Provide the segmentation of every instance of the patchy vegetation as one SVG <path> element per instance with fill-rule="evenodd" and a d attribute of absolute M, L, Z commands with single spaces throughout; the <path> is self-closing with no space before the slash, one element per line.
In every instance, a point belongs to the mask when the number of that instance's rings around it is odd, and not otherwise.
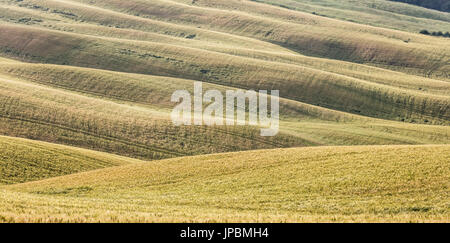
<path fill-rule="evenodd" d="M 442 31 L 434 32 L 430 32 L 427 30 L 423 30 L 419 32 L 422 33 L 420 34 L 435 36 L 441 37 L 445 37 L 450 38 L 450 32 L 443 33 Z"/>

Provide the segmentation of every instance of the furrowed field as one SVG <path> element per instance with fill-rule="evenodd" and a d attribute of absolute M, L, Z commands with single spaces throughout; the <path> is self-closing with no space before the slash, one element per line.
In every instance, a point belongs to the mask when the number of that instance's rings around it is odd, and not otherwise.
<path fill-rule="evenodd" d="M 55 0 L 0 0 L 0 222 L 450 222 L 450 38 L 423 34 L 423 30 L 436 33 L 450 31 L 450 13 L 420 7 L 394 1 L 305 0 Z M 203 90 L 280 90 L 280 133 L 273 137 L 261 137 L 259 126 L 174 126 L 170 117 L 174 104 L 170 97 L 176 89 L 192 92 L 196 81 L 203 82 Z"/>

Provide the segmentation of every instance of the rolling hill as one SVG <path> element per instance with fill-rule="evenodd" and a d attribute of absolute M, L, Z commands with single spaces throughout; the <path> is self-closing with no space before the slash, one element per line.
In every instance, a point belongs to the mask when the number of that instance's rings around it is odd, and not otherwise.
<path fill-rule="evenodd" d="M 347 21 L 368 25 L 417 33 L 421 30 L 426 29 L 430 29 L 437 31 L 447 29 L 450 16 L 448 13 L 441 12 L 412 5 L 401 3 L 398 1 L 410 1 L 408 0 L 380 0 L 362 1 L 342 0 L 338 1 L 332 0 L 324 0 L 320 1 L 308 0 L 252 0 L 256 2 L 266 3 L 288 9 L 310 13 L 325 17 L 334 18 Z M 437 2 L 441 0 L 433 1 Z"/>
<path fill-rule="evenodd" d="M 0 136 L 0 184 L 12 184 L 33 181 L 85 171 L 92 170 L 114 166 L 136 163 L 134 159 L 116 156 L 109 154 L 72 147 L 16 138 Z"/>
<path fill-rule="evenodd" d="M 41 181 L 0 187 L 0 221 L 9 222 L 334 222 L 449 222 L 449 193 L 450 157 L 448 145 L 432 146 L 368 146 L 304 148 L 268 150 L 200 156 L 126 165 L 54 178 Z"/>
<path fill-rule="evenodd" d="M 311 0 L 49 0 L 0 0 L 0 222 L 343 222 L 449 222 L 450 100 L 450 38 L 419 34 L 421 30 L 450 32 L 450 14 L 394 1 Z M 261 137 L 259 126 L 174 126 L 170 115 L 175 103 L 170 99 L 175 90 L 186 90 L 193 94 L 194 82 L 202 81 L 204 90 L 280 90 L 280 130 L 277 136 Z"/>
<path fill-rule="evenodd" d="M 83 3 L 88 1 L 34 1 L 30 0 L 11 4 L 34 9 L 36 13 L 49 12 L 63 16 L 67 22 L 86 22 L 108 27 L 134 29 L 148 32 L 165 33 L 182 37 L 201 38 L 202 33 L 192 32 L 192 28 L 201 29 L 246 37 L 277 44 L 301 54 L 382 66 L 387 68 L 411 72 L 443 78 L 448 74 L 448 48 L 445 40 L 385 29 L 377 28 L 334 20 L 248 1 L 227 1 L 215 8 L 197 6 L 203 1 L 197 1 L 195 6 L 174 1 L 152 1 L 152 5 L 145 1 L 136 1 L 124 3 L 123 1 L 94 1 L 94 6 Z M 51 40 L 57 38 L 57 42 L 45 42 L 48 46 L 38 50 L 46 50 L 45 61 L 80 65 L 104 65 L 95 60 L 95 50 L 84 51 L 83 60 L 71 60 L 70 56 L 53 56 L 52 53 L 59 53 L 66 48 L 76 52 L 92 46 L 92 41 L 85 39 L 80 42 L 68 37 L 57 37 L 55 32 L 37 34 L 31 29 L 20 29 L 18 33 L 4 29 L 3 49 L 9 53 L 37 61 L 42 58 L 35 48 L 40 45 L 37 40 L 25 49 L 7 44 L 15 38 L 25 38 L 22 43 L 29 43 L 26 38 Z M 131 55 L 143 55 L 151 60 L 154 65 L 164 60 L 164 65 L 159 64 L 159 73 L 166 72 L 170 65 L 182 65 L 181 60 L 156 53 L 142 53 L 142 51 L 131 49 Z M 134 61 L 128 60 L 128 65 L 121 67 L 131 72 L 144 72 Z M 51 21 L 38 20 L 43 22 L 26 22 L 32 26 L 39 25 L 49 28 L 54 28 Z M 111 61 L 119 49 L 114 52 L 108 51 L 109 57 L 108 69 L 119 69 Z M 17 15 L 4 19 L 9 22 L 17 22 Z M 179 56 L 190 55 L 189 50 L 181 50 L 177 47 L 176 52 L 188 52 Z M 172 48 L 166 46 L 165 50 L 170 52 Z M 191 65 L 189 72 L 196 71 Z M 151 55 L 160 56 L 166 58 L 157 58 Z M 168 31 L 167 24 L 173 30 Z M 107 50 L 103 50 L 104 56 Z M 126 56 L 121 58 L 130 59 Z"/>
<path fill-rule="evenodd" d="M 412 4 L 427 8 L 434 9 L 441 11 L 450 12 L 450 4 L 448 1 L 444 0 L 439 0 L 435 1 L 431 0 L 390 0 L 392 1 L 403 2 L 405 3 Z"/>

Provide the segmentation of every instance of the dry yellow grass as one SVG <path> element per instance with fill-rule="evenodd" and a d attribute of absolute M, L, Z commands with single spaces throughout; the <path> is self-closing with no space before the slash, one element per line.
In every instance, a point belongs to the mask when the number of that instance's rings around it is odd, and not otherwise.
<path fill-rule="evenodd" d="M 314 43 L 339 39 L 351 47 L 358 47 L 361 38 L 370 38 L 370 52 L 376 50 L 389 54 L 392 49 L 407 50 L 408 55 L 418 55 L 423 59 L 422 51 L 427 51 L 431 58 L 438 60 L 430 75 L 439 68 L 446 68 L 447 40 L 344 22 L 248 1 L 198 1 L 194 6 L 188 1 L 155 1 L 147 8 L 135 8 L 149 4 L 145 1 L 97 1 L 93 3 L 85 1 L 39 1 L 27 0 L 19 2 L 2 0 L 0 11 L 5 14 L 1 24 L 3 52 L 7 56 L 40 62 L 57 63 L 178 77 L 182 79 L 107 72 L 100 70 L 48 65 L 2 64 L 1 72 L 7 80 L 24 80 L 75 92 L 82 96 L 92 96 L 101 103 L 99 98 L 138 107 L 140 120 L 148 113 L 153 118 L 158 117 L 156 129 L 141 128 L 147 125 L 128 118 L 130 110 L 114 118 L 108 115 L 112 109 L 101 105 L 97 107 L 83 107 L 83 119 L 72 119 L 58 113 L 80 104 L 75 97 L 57 109 L 53 108 L 54 101 L 42 94 L 32 104 L 28 99 L 30 95 L 4 91 L 4 100 L 11 100 L 13 96 L 15 102 L 5 104 L 3 116 L 10 117 L 10 112 L 23 121 L 4 120 L 3 134 L 28 137 L 107 151 L 122 151 L 124 155 L 146 158 L 163 158 L 167 156 L 161 148 L 167 146 L 178 156 L 184 154 L 186 150 L 199 149 L 193 153 L 220 152 L 238 150 L 240 145 L 228 146 L 235 140 L 216 136 L 220 141 L 213 140 L 205 147 L 187 147 L 183 138 L 170 143 L 166 138 L 157 136 L 156 142 L 147 143 L 149 138 L 129 131 L 138 129 L 148 132 L 167 131 L 167 112 L 171 105 L 168 98 L 175 89 L 189 89 L 195 79 L 222 85 L 206 85 L 207 88 L 227 89 L 232 86 L 250 89 L 281 89 L 282 97 L 283 134 L 289 136 L 269 145 L 253 141 L 242 149 L 303 145 L 401 144 L 448 143 L 448 127 L 411 125 L 368 118 L 364 116 L 416 123 L 449 125 L 449 82 L 417 76 L 409 67 L 398 72 L 350 62 L 305 56 L 286 49 L 301 37 L 313 35 Z M 122 142 L 106 140 L 100 143 L 91 138 L 75 136 L 69 128 L 96 136 L 118 136 Z M 62 125 L 64 132 L 48 133 L 36 132 L 54 124 Z M 51 119 L 40 116 L 36 109 L 48 111 L 55 116 Z M 125 134 L 107 130 L 113 127 L 121 127 Z M 180 11 L 191 18 L 191 22 L 183 20 L 179 15 Z M 82 111 L 76 108 L 70 112 L 72 117 Z M 199 142 L 201 135 L 186 142 Z M 275 27 L 268 36 L 264 29 Z M 287 43 L 275 44 L 288 36 Z M 200 129 L 187 132 L 205 134 Z M 245 136 L 253 132 L 237 131 Z M 328 53 L 333 58 L 332 53 L 325 48 L 320 50 Z M 156 146 L 158 153 L 146 146 Z M 396 57 L 411 60 L 413 56 Z M 42 93 L 54 91 L 37 89 Z M 399 59 L 402 66 L 409 66 Z M 223 148 L 212 148 L 212 144 Z"/>
<path fill-rule="evenodd" d="M 36 61 L 75 65 L 182 78 L 205 81 L 228 86 L 249 89 L 282 89 L 281 96 L 285 98 L 329 108 L 369 116 L 395 120 L 402 120 L 424 123 L 429 122 L 439 124 L 447 124 L 449 115 L 448 105 L 450 100 L 447 96 L 429 93 L 418 90 L 409 90 L 370 82 L 355 78 L 298 65 L 261 60 L 224 54 L 179 46 L 156 43 L 124 43 L 118 40 L 105 40 L 93 37 L 81 36 L 12 25 L 4 25 L 0 29 L 3 44 L 9 48 L 11 53 L 17 52 L 25 56 L 29 56 Z M 16 43 L 28 43 L 30 38 L 40 40 L 19 48 Z"/>
<path fill-rule="evenodd" d="M 6 135 L 36 139 L 102 151 L 149 160 L 189 155 L 257 149 L 309 145 L 308 141 L 286 134 L 264 138 L 259 136 L 260 130 L 256 127 L 227 127 L 185 126 L 179 127 L 173 126 L 170 117 L 170 113 L 167 109 L 163 110 L 149 106 L 140 106 L 130 102 L 119 103 L 53 88 L 38 85 L 24 81 L 0 78 L 0 112 L 0 133 Z"/>
<path fill-rule="evenodd" d="M 10 185 L 0 185 L 0 222 L 450 222 L 449 178 L 450 172 L 450 39 L 416 34 L 419 28 L 428 27 L 447 32 L 449 15 L 381 0 L 362 1 L 232 0 L 95 0 L 0 0 L 0 134 L 69 145 L 74 147 L 0 136 L 0 183 Z M 274 137 L 260 137 L 258 127 L 206 126 L 173 127 L 169 114 L 173 105 L 169 98 L 175 90 L 192 90 L 194 81 L 204 81 L 204 89 L 247 89 L 280 90 L 280 134 Z M 382 146 L 319 147 L 280 149 L 289 146 L 386 145 Z M 148 162 L 125 158 L 118 155 L 154 161 Z"/>
<path fill-rule="evenodd" d="M 409 31 L 416 33 L 424 29 L 428 29 L 433 31 L 437 31 L 448 28 L 448 23 L 450 19 L 450 14 L 420 7 L 408 4 L 399 3 L 391 1 L 379 0 L 362 1 L 342 0 L 338 1 L 332 0 L 321 0 L 323 1 L 307 0 L 252 0 L 252 1 L 271 4 L 285 8 L 298 11 L 312 13 L 321 16 L 369 25 L 384 27 L 394 29 Z M 198 4 L 206 4 L 212 1 L 204 0 Z M 189 0 L 175 0 L 178 1 L 183 1 L 187 2 Z"/>
<path fill-rule="evenodd" d="M 201 7 L 170 1 L 155 0 L 150 4 L 144 0 L 126 1 L 113 0 L 115 1 L 95 1 L 94 5 L 124 13 L 137 15 L 146 18 L 191 26 L 200 26 L 207 29 L 235 34 L 272 42 L 306 54 L 336 59 L 375 64 L 385 64 L 392 68 L 396 67 L 401 68 L 408 67 L 424 73 L 433 67 L 433 75 L 446 77 L 449 67 L 447 62 L 449 49 L 445 46 L 448 40 L 423 36 L 397 31 L 360 25 L 352 23 L 334 20 L 313 15 L 270 6 L 249 1 L 216 1 L 206 7 Z M 64 1 L 66 9 L 70 9 L 72 2 L 90 3 L 86 0 Z M 414 39 L 415 41 L 404 43 L 409 39 Z M 49 6 L 56 6 L 49 1 Z M 232 11 L 223 9 L 234 9 Z"/>
<path fill-rule="evenodd" d="M 386 119 L 423 123 L 448 124 L 448 89 L 449 57 L 448 40 L 393 30 L 355 24 L 248 1 L 199 1 L 194 5 L 185 1 L 153 1 L 151 5 L 146 1 L 42 1 L 27 0 L 19 2 L 4 0 L 2 6 L 6 16 L 2 20 L 9 23 L 1 26 L 3 52 L 7 55 L 37 62 L 53 63 L 184 78 L 248 89 L 280 89 L 284 98 L 347 112 Z M 401 71 L 397 72 L 355 63 L 363 63 Z M 307 57 L 287 49 L 293 49 L 303 54 L 325 57 L 321 58 Z M 330 59 L 346 60 L 354 63 L 344 62 Z M 16 43 L 27 43 L 24 47 Z"/>
<path fill-rule="evenodd" d="M 60 177 L 36 182 L 0 187 L 0 221 L 9 222 L 336 222 L 450 222 L 450 183 L 450 145 L 431 146 L 385 146 L 298 148 L 210 155 L 127 165 Z"/>
<path fill-rule="evenodd" d="M 94 151 L 36 141 L 10 137 L 0 136 L 0 184 L 12 184 L 33 181 L 85 171 L 139 162 L 137 160 Z"/>
<path fill-rule="evenodd" d="M 267 148 L 319 145 L 403 144 L 428 144 L 449 143 L 450 127 L 407 124 L 367 118 L 317 107 L 293 101 L 282 99 L 281 104 L 282 112 L 281 131 L 280 135 L 272 138 L 262 138 L 258 136 L 259 129 L 244 127 L 173 127 L 170 118 L 169 100 L 171 89 L 191 89 L 194 81 L 141 75 L 136 75 L 87 69 L 65 67 L 49 65 L 37 65 L 19 64 L 14 66 L 4 65 L 5 70 L 11 68 L 17 76 L 26 77 L 39 85 L 13 78 L 5 77 L 0 79 L 2 89 L 0 93 L 2 117 L 0 130 L 2 134 L 42 140 L 109 152 L 122 155 L 147 159 L 157 159 L 177 156 Z M 40 83 L 57 87 L 55 88 L 41 86 Z M 210 86 L 222 90 L 227 88 L 219 86 Z"/>

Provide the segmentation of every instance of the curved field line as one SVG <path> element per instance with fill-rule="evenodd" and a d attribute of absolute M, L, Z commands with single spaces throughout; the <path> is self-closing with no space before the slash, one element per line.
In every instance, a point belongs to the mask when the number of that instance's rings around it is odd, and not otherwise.
<path fill-rule="evenodd" d="M 0 117 L 12 120 L 16 120 L 21 121 L 42 125 L 56 127 L 60 129 L 67 130 L 75 133 L 79 133 L 103 139 L 117 142 L 125 144 L 130 146 L 134 146 L 145 149 L 150 149 L 148 150 L 175 156 L 185 156 L 190 155 L 182 152 L 172 151 L 152 145 L 145 145 L 131 142 L 115 137 L 96 134 L 82 130 L 72 128 L 59 124 L 52 123 L 29 118 L 17 117 L 6 116 L 0 113 Z"/>

